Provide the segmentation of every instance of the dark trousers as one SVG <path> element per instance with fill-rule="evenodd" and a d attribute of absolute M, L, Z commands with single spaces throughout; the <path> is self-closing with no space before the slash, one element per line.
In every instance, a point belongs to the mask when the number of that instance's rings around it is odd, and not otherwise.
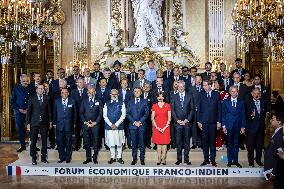
<path fill-rule="evenodd" d="M 31 143 L 30 148 L 30 154 L 33 159 L 36 159 L 37 152 L 36 149 L 36 144 L 38 139 L 38 135 L 40 132 L 41 136 L 42 143 L 41 150 L 41 159 L 46 159 L 47 157 L 47 139 L 48 125 L 31 125 L 30 130 Z"/>
<path fill-rule="evenodd" d="M 196 114 L 195 112 L 194 119 L 194 120 L 192 124 L 192 132 L 191 130 L 192 134 L 192 144 L 196 146 L 199 146 L 200 147 L 202 143 L 202 133 L 198 126 L 197 125 L 196 118 Z"/>
<path fill-rule="evenodd" d="M 96 125 L 96 126 L 92 128 L 88 128 L 88 127 L 84 125 L 83 128 L 83 140 L 86 152 L 86 159 L 91 159 L 91 146 L 93 142 L 93 147 L 94 151 L 93 158 L 94 161 L 97 161 L 97 157 L 99 148 L 99 142 L 100 138 L 99 135 L 100 129 L 99 125 Z"/>
<path fill-rule="evenodd" d="M 176 139 L 177 155 L 177 159 L 178 161 L 182 161 L 182 147 L 184 147 L 184 161 L 188 161 L 189 159 L 190 143 L 191 127 L 189 125 L 185 126 L 181 126 L 177 124 L 175 127 L 176 127 Z"/>
<path fill-rule="evenodd" d="M 215 162 L 216 154 L 216 124 L 209 124 L 203 123 L 202 138 L 203 151 L 204 159 L 205 161 L 209 161 L 209 149 L 210 151 L 210 158 L 211 162 Z"/>
<path fill-rule="evenodd" d="M 25 121 L 26 115 L 19 112 L 18 112 L 14 114 L 15 118 L 16 128 L 18 133 L 19 139 L 19 140 L 21 147 L 26 147 L 25 140 L 26 131 L 25 128 Z"/>
<path fill-rule="evenodd" d="M 238 162 L 239 143 L 239 141 L 240 127 L 234 126 L 231 129 L 227 130 L 227 149 L 228 163 L 237 162 Z"/>
<path fill-rule="evenodd" d="M 62 131 L 56 130 L 56 137 L 58 149 L 59 155 L 59 159 L 62 161 L 71 161 L 72 157 L 72 131 Z"/>
<path fill-rule="evenodd" d="M 176 145 L 176 140 L 175 129 L 177 129 L 173 126 L 174 124 L 173 120 L 171 123 L 170 132 L 170 138 L 171 144 L 174 148 Z"/>
<path fill-rule="evenodd" d="M 75 131 L 75 136 L 74 147 L 77 148 L 81 148 L 82 144 L 82 139 L 83 137 L 81 133 L 82 129 L 82 124 L 84 124 L 80 122 L 82 121 L 78 122 L 78 124 L 76 124 Z"/>
<path fill-rule="evenodd" d="M 130 146 L 131 146 L 131 140 L 129 127 L 124 127 L 125 137 L 126 135 L 127 145 Z M 124 125 L 129 125 L 129 122 L 127 118 L 124 120 Z"/>
<path fill-rule="evenodd" d="M 55 129 L 53 126 L 52 128 L 48 130 L 48 136 L 51 148 L 52 147 L 54 147 L 56 142 L 55 139 Z"/>
<path fill-rule="evenodd" d="M 256 162 L 261 162 L 262 153 L 263 147 L 264 135 L 264 131 L 262 130 L 257 131 L 259 132 L 253 133 L 248 133 L 247 137 L 247 141 L 248 159 L 249 164 L 253 164 L 254 162 L 254 149 L 256 150 L 256 154 L 255 158 Z"/>
<path fill-rule="evenodd" d="M 151 146 L 152 130 L 152 126 L 151 117 L 149 116 L 146 121 L 146 125 L 147 129 L 145 131 L 146 138 L 145 139 L 145 143 L 146 147 L 150 147 Z"/>
<path fill-rule="evenodd" d="M 141 127 L 133 129 L 130 129 L 130 133 L 132 146 L 132 156 L 133 160 L 137 160 L 137 148 L 139 143 L 140 156 L 140 160 L 144 160 L 145 156 L 145 127 L 141 126 Z"/>

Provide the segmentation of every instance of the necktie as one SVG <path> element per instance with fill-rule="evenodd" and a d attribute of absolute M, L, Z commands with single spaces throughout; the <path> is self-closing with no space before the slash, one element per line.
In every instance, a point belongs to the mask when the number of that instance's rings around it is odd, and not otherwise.
<path fill-rule="evenodd" d="M 176 81 L 178 81 L 178 77 L 176 75 L 175 80 Z"/>
<path fill-rule="evenodd" d="M 92 108 L 94 104 L 94 102 L 93 98 L 90 98 L 89 104 L 90 102 L 90 107 Z"/>
<path fill-rule="evenodd" d="M 135 104 L 139 103 L 139 98 L 137 98 L 136 97 Z"/>
<path fill-rule="evenodd" d="M 258 99 L 256 102 L 255 100 L 255 104 L 257 109 L 258 114 L 260 114 L 260 104 Z"/>
<path fill-rule="evenodd" d="M 147 99 L 148 94 L 146 93 L 144 93 L 144 99 Z"/>
<path fill-rule="evenodd" d="M 160 87 L 158 87 L 158 92 L 162 92 L 162 88 Z"/>
<path fill-rule="evenodd" d="M 182 108 L 183 108 L 184 104 L 184 95 L 180 95 L 180 100 Z"/>
<path fill-rule="evenodd" d="M 63 99 L 63 111 L 65 112 L 67 107 L 66 100 Z"/>
<path fill-rule="evenodd" d="M 131 81 L 134 82 L 134 78 L 135 76 L 133 72 L 131 75 Z"/>
<path fill-rule="evenodd" d="M 236 107 L 236 100 L 232 100 L 232 106 L 235 107 Z"/>
<path fill-rule="evenodd" d="M 140 87 L 143 88 L 143 82 L 144 81 L 140 80 Z"/>
<path fill-rule="evenodd" d="M 102 95 L 103 95 L 105 91 L 105 88 L 103 88 L 101 89 Z"/>
<path fill-rule="evenodd" d="M 39 100 L 40 105 L 42 105 L 43 101 L 43 97 L 41 96 L 40 95 Z"/>
<path fill-rule="evenodd" d="M 200 86 L 197 86 L 197 91 L 200 92 Z"/>
<path fill-rule="evenodd" d="M 169 78 L 170 73 L 171 72 L 167 70 L 167 78 Z"/>
<path fill-rule="evenodd" d="M 211 97 L 210 96 L 209 92 L 207 92 L 207 98 Z"/>
<path fill-rule="evenodd" d="M 82 95 L 82 89 L 79 89 L 79 94 L 81 98 Z"/>

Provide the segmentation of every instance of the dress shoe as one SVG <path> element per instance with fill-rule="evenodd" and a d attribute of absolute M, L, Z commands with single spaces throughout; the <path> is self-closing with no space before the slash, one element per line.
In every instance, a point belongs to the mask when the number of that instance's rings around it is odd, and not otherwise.
<path fill-rule="evenodd" d="M 132 146 L 130 145 L 127 146 L 129 147 L 127 148 L 132 149 Z"/>
<path fill-rule="evenodd" d="M 175 165 L 179 165 L 183 162 L 180 160 L 179 160 L 175 163 Z"/>
<path fill-rule="evenodd" d="M 233 162 L 233 165 L 235 165 L 239 168 L 243 168 L 242 167 L 238 162 Z"/>
<path fill-rule="evenodd" d="M 158 162 L 157 165 L 160 165 L 162 163 Z"/>
<path fill-rule="evenodd" d="M 199 166 L 205 166 L 209 164 L 211 163 L 209 161 L 205 161 Z"/>
<path fill-rule="evenodd" d="M 141 160 L 141 165 L 145 165 L 145 161 L 143 160 Z"/>
<path fill-rule="evenodd" d="M 37 162 L 35 158 L 32 158 L 32 165 L 37 165 Z"/>
<path fill-rule="evenodd" d="M 187 165 L 191 165 L 192 164 L 189 160 L 185 160 L 184 163 Z"/>
<path fill-rule="evenodd" d="M 36 147 L 36 151 L 40 151 L 40 148 Z"/>
<path fill-rule="evenodd" d="M 151 145 L 147 145 L 146 148 L 151 149 L 152 149 Z"/>
<path fill-rule="evenodd" d="M 137 162 L 137 160 L 133 160 L 131 163 L 131 165 L 135 165 Z"/>
<path fill-rule="evenodd" d="M 65 160 L 60 160 L 56 163 L 63 163 L 64 161 Z"/>
<path fill-rule="evenodd" d="M 154 145 L 153 150 L 157 150 L 157 145 Z"/>
<path fill-rule="evenodd" d="M 21 152 L 27 149 L 25 148 L 27 147 L 21 147 L 16 151 L 20 153 Z"/>
<path fill-rule="evenodd" d="M 122 158 L 118 158 L 117 162 L 120 164 L 124 164 L 124 160 L 123 162 Z"/>
<path fill-rule="evenodd" d="M 115 161 L 112 157 L 108 162 L 108 164 L 111 164 L 115 162 Z"/>
<path fill-rule="evenodd" d="M 232 165 L 232 163 L 230 162 L 228 162 L 227 167 L 231 167 Z"/>
<path fill-rule="evenodd" d="M 213 167 L 217 167 L 217 163 L 214 161 L 212 161 L 211 164 Z"/>
<path fill-rule="evenodd" d="M 66 163 L 70 163 L 72 161 L 70 160 L 66 160 Z"/>
<path fill-rule="evenodd" d="M 162 165 L 166 165 L 165 161 L 163 164 L 162 162 Z"/>
<path fill-rule="evenodd" d="M 264 166 L 264 164 L 260 161 L 261 162 L 257 161 L 256 160 L 256 164 L 259 166 Z"/>
<path fill-rule="evenodd" d="M 254 163 L 250 163 L 249 166 L 250 167 L 254 167 Z"/>
<path fill-rule="evenodd" d="M 243 145 L 242 144 L 239 148 L 241 149 L 239 150 L 245 150 L 245 146 Z"/>
<path fill-rule="evenodd" d="M 97 160 L 93 160 L 94 165 L 95 164 L 98 164 L 98 161 Z"/>
<path fill-rule="evenodd" d="M 197 147 L 198 146 L 194 145 L 190 148 L 192 149 L 196 149 Z"/>
<path fill-rule="evenodd" d="M 175 149 L 176 147 L 175 143 L 174 145 L 173 143 L 171 146 L 171 149 Z"/>
<path fill-rule="evenodd" d="M 41 159 L 41 162 L 46 163 L 50 163 L 45 159 Z"/>
<path fill-rule="evenodd" d="M 50 145 L 52 146 L 46 147 L 49 149 L 55 149 L 55 145 Z"/>
<path fill-rule="evenodd" d="M 79 151 L 81 147 L 74 147 L 73 150 L 75 151 Z"/>
<path fill-rule="evenodd" d="M 83 162 L 83 164 L 87 164 L 93 161 L 91 159 L 87 159 L 87 160 Z"/>

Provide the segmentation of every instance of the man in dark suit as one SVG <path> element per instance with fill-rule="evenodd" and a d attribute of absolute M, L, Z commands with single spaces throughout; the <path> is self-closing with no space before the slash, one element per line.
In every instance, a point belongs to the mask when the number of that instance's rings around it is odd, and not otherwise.
<path fill-rule="evenodd" d="M 133 84 L 137 79 L 138 81 L 138 73 L 135 72 L 135 64 L 134 66 L 133 64 L 129 66 L 129 72 L 131 73 L 127 74 L 127 77 L 130 90 L 131 89 L 133 88 Z"/>
<path fill-rule="evenodd" d="M 206 64 L 205 62 L 205 72 L 201 74 L 203 80 L 210 80 L 211 76 L 212 64 L 211 62 L 207 62 Z"/>
<path fill-rule="evenodd" d="M 222 62 L 222 64 L 221 62 L 219 68 L 220 66 L 220 70 L 217 74 L 218 79 L 221 80 L 224 78 L 224 71 L 226 70 L 226 66 L 225 63 Z"/>
<path fill-rule="evenodd" d="M 82 120 L 80 118 L 80 107 L 82 100 L 88 96 L 87 94 L 87 90 L 88 89 L 84 88 L 84 82 L 82 78 L 78 78 L 76 82 L 77 88 L 73 89 L 71 92 L 71 99 L 72 97 L 75 101 L 77 110 L 76 111 L 78 115 L 77 116 L 77 120 L 75 130 L 75 135 L 74 148 L 72 148 L 76 151 L 77 151 L 81 148 L 82 142 L 82 137 L 81 132 L 83 124 Z"/>
<path fill-rule="evenodd" d="M 176 94 L 173 98 L 171 102 L 172 116 L 173 118 L 175 123 L 176 133 L 177 157 L 177 162 L 174 164 L 178 165 L 183 162 L 182 161 L 182 146 L 184 146 L 184 163 L 191 166 L 191 162 L 189 161 L 190 141 L 190 133 L 192 125 L 190 124 L 192 121 L 194 110 L 194 105 L 193 98 L 191 94 L 185 92 L 185 82 L 181 80 L 182 81 L 178 81 L 178 89 L 179 93 Z"/>
<path fill-rule="evenodd" d="M 43 82 L 46 83 L 48 83 L 50 86 L 51 88 L 51 84 L 54 79 L 54 72 L 51 70 L 47 70 L 45 74 L 45 78 Z"/>
<path fill-rule="evenodd" d="M 236 86 L 231 86 L 229 90 L 230 92 L 231 97 L 224 100 L 222 104 L 222 123 L 223 131 L 227 136 L 227 150 L 228 162 L 227 166 L 231 168 L 231 165 L 235 165 L 240 168 L 243 167 L 239 164 L 238 160 L 239 142 L 239 133 L 244 134 L 246 122 L 245 119 L 245 105 L 243 101 L 239 98 L 238 97 L 238 87 Z"/>
<path fill-rule="evenodd" d="M 98 164 L 97 157 L 99 149 L 99 144 L 100 136 L 99 138 L 100 127 L 100 123 L 102 118 L 102 114 L 103 108 L 101 101 L 95 98 L 95 94 L 96 92 L 94 87 L 90 86 L 88 89 L 88 97 L 83 99 L 80 109 L 80 113 L 82 122 L 84 123 L 83 128 L 83 132 L 84 142 L 86 153 L 86 161 L 83 162 L 83 164 L 87 164 L 93 160 L 94 164 Z M 94 154 L 93 155 L 91 159 L 91 145 L 93 143 Z M 90 141 L 92 138 L 92 143 Z"/>
<path fill-rule="evenodd" d="M 37 72 L 34 72 L 33 75 L 33 79 L 34 81 L 29 84 L 28 89 L 28 90 L 30 94 L 30 96 L 32 96 L 36 95 L 36 89 L 39 84 L 41 84 L 41 74 Z"/>
<path fill-rule="evenodd" d="M 96 79 L 97 81 L 101 79 L 103 76 L 103 74 L 100 70 L 100 64 L 97 62 L 95 62 L 93 66 L 94 67 L 94 71 L 95 72 L 91 73 L 91 77 Z"/>
<path fill-rule="evenodd" d="M 276 113 L 280 112 L 284 112 L 284 102 L 281 96 L 278 91 L 274 91 L 272 92 L 273 98 L 274 98 L 276 99 L 275 103 L 273 107 L 273 108 Z"/>
<path fill-rule="evenodd" d="M 144 83 L 147 83 L 151 85 L 150 81 L 146 80 L 145 77 L 145 70 L 141 69 L 139 69 L 138 72 L 138 80 L 136 80 L 133 84 L 133 89 L 139 87 L 142 89 L 144 87 Z"/>
<path fill-rule="evenodd" d="M 128 80 L 126 79 L 121 79 L 121 86 L 119 90 L 118 91 L 118 100 L 124 102 L 125 105 L 127 105 L 129 101 L 133 98 L 133 93 L 128 87 Z M 124 119 L 124 125 L 125 125 L 124 129 L 127 141 L 128 148 L 131 148 L 131 140 L 129 130 L 128 123 L 128 119 Z"/>
<path fill-rule="evenodd" d="M 250 91 L 251 91 L 256 88 L 260 88 L 259 89 L 261 93 L 261 98 L 266 101 L 267 104 L 267 106 L 270 101 L 270 94 L 267 88 L 268 87 L 266 87 L 262 84 L 262 80 L 260 75 L 255 75 L 253 80 L 253 84 L 250 89 Z M 268 107 L 267 110 L 268 111 L 269 111 Z"/>
<path fill-rule="evenodd" d="M 172 146 L 169 146 L 173 149 L 177 148 L 176 147 L 176 140 L 175 131 L 175 127 L 171 126 L 170 129 L 170 145 Z M 169 95 L 169 98 L 170 104 L 173 98 L 178 92 L 178 81 L 174 81 L 173 84 L 172 88 Z M 173 118 L 171 121 L 171 125 L 175 124 L 174 123 Z"/>
<path fill-rule="evenodd" d="M 36 91 L 36 95 L 35 95 L 29 99 L 26 121 L 27 126 L 27 130 L 31 132 L 30 136 L 31 138 L 30 154 L 32 158 L 32 164 L 35 165 L 37 164 L 36 158 L 37 159 L 36 145 L 39 132 L 41 135 L 42 144 L 41 153 L 41 161 L 44 163 L 48 163 L 47 158 L 47 139 L 48 129 L 52 127 L 52 112 L 49 99 L 47 96 L 43 95 L 44 91 L 44 86 L 40 83 L 37 87 Z"/>
<path fill-rule="evenodd" d="M 247 145 L 248 154 L 248 158 L 249 166 L 254 167 L 254 159 L 256 162 L 259 166 L 263 166 L 263 164 L 261 161 L 263 147 L 265 130 L 265 123 L 266 113 L 267 109 L 266 100 L 262 99 L 261 97 L 261 93 L 259 89 L 260 88 L 256 88 L 252 90 L 251 94 L 253 98 L 249 100 L 248 104 L 247 105 L 247 122 L 246 127 L 247 139 L 248 147 Z M 256 150 L 256 155 L 254 158 L 254 150 Z"/>
<path fill-rule="evenodd" d="M 190 80 L 191 86 L 195 86 L 195 78 L 198 73 L 197 72 L 197 67 L 192 67 L 189 69 L 190 75 Z"/>
<path fill-rule="evenodd" d="M 235 72 L 239 73 L 240 77 L 240 81 L 243 81 L 244 79 L 245 72 L 246 73 L 249 71 L 245 69 L 242 67 L 242 59 L 240 58 L 236 58 L 235 62 L 236 68 L 236 69 L 231 72 L 231 77 L 233 78 L 234 73 L 237 73 Z"/>
<path fill-rule="evenodd" d="M 64 88 L 61 91 L 61 98 L 56 99 L 54 105 L 53 124 L 56 129 L 56 137 L 59 155 L 59 159 L 58 163 L 63 163 L 61 162 L 66 161 L 66 163 L 70 163 L 71 162 L 72 154 L 72 132 L 77 122 L 77 111 L 76 102 L 72 98 L 68 98 L 69 94 L 68 89 Z"/>
<path fill-rule="evenodd" d="M 227 92 L 229 91 L 230 85 L 231 87 L 234 83 L 234 81 L 230 78 L 230 74 L 228 70 L 226 70 L 223 72 L 223 76 L 221 77 L 221 81 L 223 89 Z"/>
<path fill-rule="evenodd" d="M 149 109 L 147 101 L 145 99 L 141 98 L 142 90 L 141 88 L 137 87 L 135 88 L 134 89 L 134 94 L 135 98 L 130 100 L 128 103 L 127 108 L 127 117 L 130 123 L 129 122 L 129 127 L 131 139 L 132 147 L 132 156 L 133 160 L 131 164 L 131 165 L 135 165 L 137 162 L 137 149 L 139 143 L 140 156 L 140 159 L 141 165 L 145 165 L 145 160 L 144 162 L 145 156 L 145 130 L 147 126 L 146 125 L 146 120 L 149 115 Z"/>
<path fill-rule="evenodd" d="M 183 66 L 182 69 L 182 80 L 186 81 L 185 82 L 185 87 L 187 91 L 188 89 L 188 88 L 192 86 L 191 80 L 191 76 L 189 74 L 189 68 L 187 66 Z"/>
<path fill-rule="evenodd" d="M 283 154 L 284 146 L 284 116 L 282 111 L 281 113 L 277 113 L 273 115 L 271 120 L 271 124 L 275 129 L 275 131 L 270 140 L 269 145 L 264 155 L 264 171 L 263 173 L 267 181 L 268 180 L 272 178 L 273 178 L 273 188 L 278 189 L 282 189 L 284 185 L 284 181 L 283 177 L 284 173 L 284 152 Z"/>
<path fill-rule="evenodd" d="M 156 94 L 159 92 L 163 92 L 165 95 L 165 99 L 164 99 L 168 104 L 169 100 L 169 96 L 168 96 L 170 89 L 168 88 L 169 86 L 164 84 L 163 78 L 162 77 L 158 77 L 160 78 L 157 78 L 156 82 L 152 84 L 152 99 L 153 103 L 157 103 L 158 102 L 157 99 Z"/>
<path fill-rule="evenodd" d="M 198 126 L 202 131 L 202 142 L 203 146 L 204 162 L 200 165 L 202 166 L 206 166 L 204 165 L 210 164 L 210 161 L 211 161 L 212 166 L 216 167 L 217 165 L 216 160 L 215 162 L 216 154 L 216 130 L 221 128 L 221 101 L 220 96 L 218 92 L 212 90 L 212 81 L 203 81 L 203 84 L 204 92 L 201 92 L 198 99 L 197 114 L 197 120 Z M 209 162 L 209 150 L 210 148 L 210 160 Z"/>
<path fill-rule="evenodd" d="M 80 69 L 79 66 L 75 65 L 74 67 L 73 65 L 73 71 L 72 69 L 73 74 L 68 77 L 67 80 L 67 85 L 69 85 L 70 90 L 72 90 L 76 88 L 77 87 L 76 84 L 76 80 L 80 78 L 84 78 L 83 77 L 80 73 Z"/>
<path fill-rule="evenodd" d="M 236 71 L 233 75 L 233 79 L 234 83 L 233 86 L 236 86 L 238 89 L 238 98 L 242 100 L 244 103 L 246 107 L 246 105 L 250 97 L 249 90 L 249 89 L 245 84 L 241 83 L 240 84 L 241 77 L 239 73 L 237 72 Z M 239 146 L 241 150 L 245 150 L 245 145 L 244 147 L 245 140 L 245 136 L 244 134 L 240 134 L 239 145 Z"/>
<path fill-rule="evenodd" d="M 202 143 L 201 139 L 202 137 L 202 133 L 197 124 L 197 107 L 200 93 L 204 91 L 202 84 L 202 78 L 199 74 L 195 76 L 195 86 L 191 86 L 188 90 L 190 94 L 191 93 L 193 97 L 194 107 L 194 112 L 192 122 L 192 141 L 193 147 L 192 145 L 191 149 L 199 148 L 202 148 Z"/>
<path fill-rule="evenodd" d="M 21 152 L 26 149 L 25 136 L 26 135 L 25 122 L 27 112 L 29 96 L 29 92 L 27 88 L 28 86 L 28 77 L 24 74 L 23 73 L 20 77 L 20 84 L 17 84 L 13 90 L 12 91 L 10 98 L 10 103 L 14 111 L 15 122 L 20 144 L 21 145 L 17 152 Z"/>
<path fill-rule="evenodd" d="M 61 92 L 59 91 L 61 91 L 60 87 L 60 83 L 63 83 L 63 80 L 65 84 L 66 82 L 65 86 L 66 84 L 65 89 L 67 86 L 67 82 L 65 78 L 65 70 L 63 68 L 59 68 L 58 71 L 58 79 L 52 81 L 51 84 L 51 92 L 53 96 L 53 98 L 54 100 L 59 97 L 61 97 Z"/>
<path fill-rule="evenodd" d="M 121 62 L 120 62 L 117 60 L 116 60 L 113 65 L 114 72 L 112 72 L 110 78 L 112 78 L 112 81 L 115 81 L 115 85 L 114 88 L 117 89 L 119 88 L 120 84 L 120 82 L 122 74 L 126 74 L 125 73 L 121 71 Z"/>
<path fill-rule="evenodd" d="M 96 99 L 98 99 L 102 104 L 103 106 L 109 99 L 110 101 L 110 93 L 111 89 L 107 86 L 107 80 L 104 78 L 103 78 L 99 80 L 99 84 L 96 89 Z"/>
<path fill-rule="evenodd" d="M 182 76 L 180 76 L 180 71 L 179 67 L 174 67 L 173 70 L 172 78 L 171 76 L 168 80 L 170 82 L 168 82 L 170 86 L 173 86 L 173 82 L 176 81 L 183 80 Z"/>
<path fill-rule="evenodd" d="M 164 81 L 168 80 L 169 79 L 173 76 L 173 65 L 174 65 L 172 61 L 166 61 L 167 68 L 166 69 L 163 73 L 163 77 Z"/>

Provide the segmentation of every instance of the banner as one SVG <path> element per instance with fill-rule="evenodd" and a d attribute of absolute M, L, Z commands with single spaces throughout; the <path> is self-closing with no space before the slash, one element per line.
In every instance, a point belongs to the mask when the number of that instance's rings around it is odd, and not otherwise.
<path fill-rule="evenodd" d="M 156 177 L 220 177 L 263 177 L 263 168 L 235 168 L 201 167 L 137 167 L 139 166 L 131 167 L 68 167 L 57 167 L 49 166 L 51 167 L 29 166 L 7 166 L 7 171 L 8 175 L 24 175 L 33 176 L 37 175 L 46 176 L 106 176 L 117 176 L 121 177 L 128 176 Z"/>

